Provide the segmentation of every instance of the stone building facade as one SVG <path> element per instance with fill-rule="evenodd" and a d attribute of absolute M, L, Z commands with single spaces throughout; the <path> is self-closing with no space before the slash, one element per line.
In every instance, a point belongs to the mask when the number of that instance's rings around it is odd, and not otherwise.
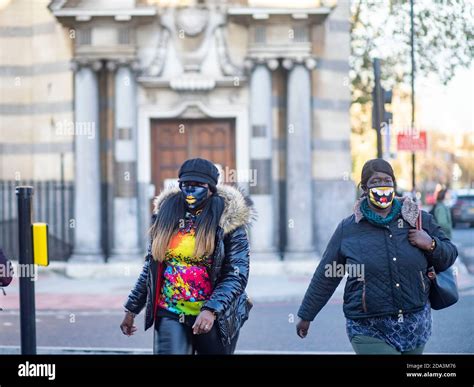
<path fill-rule="evenodd" d="M 350 179 L 351 172 L 349 106 L 349 0 L 296 2 L 259 0 L 224 1 L 56 0 L 43 2 L 25 30 L 32 33 L 24 39 L 33 39 L 39 27 L 50 32 L 35 49 L 49 53 L 22 67 L 31 69 L 28 82 L 33 90 L 33 100 L 26 100 L 26 92 L 13 102 L 11 94 L 2 96 L 2 119 L 26 122 L 21 128 L 27 135 L 18 141 L 10 126 L 2 124 L 2 178 L 18 169 L 38 179 L 56 167 L 59 150 L 67 156 L 67 175 L 75 181 L 75 240 L 73 260 L 94 261 L 129 259 L 142 254 L 149 225 L 152 198 L 167 184 L 174 181 L 181 162 L 190 157 L 208 157 L 221 167 L 223 183 L 236 183 L 253 198 L 259 215 L 250 235 L 254 259 L 315 259 L 324 248 L 338 221 L 349 214 L 354 197 L 354 186 Z M 14 19 L 4 16 L 22 5 L 20 1 L 0 11 L 0 46 L 11 44 L 5 31 L 14 29 Z M 4 82 L 11 82 L 21 65 L 1 64 Z M 49 81 L 57 95 L 41 96 Z M 37 117 L 43 120 L 39 134 Z"/>

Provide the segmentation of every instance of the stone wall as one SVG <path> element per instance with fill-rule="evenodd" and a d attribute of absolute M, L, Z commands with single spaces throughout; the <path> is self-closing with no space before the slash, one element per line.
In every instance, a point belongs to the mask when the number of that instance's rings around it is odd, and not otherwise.
<path fill-rule="evenodd" d="M 67 133 L 67 128 L 71 126 L 73 117 L 73 84 L 69 61 L 72 56 L 72 40 L 67 29 L 63 28 L 47 8 L 49 1 L 45 0 L 17 0 L 3 3 L 4 7 L 0 11 L 0 179 L 10 180 L 15 179 L 58 179 L 60 175 L 60 154 L 64 153 L 65 169 L 65 178 L 69 180 L 73 178 L 73 136 Z"/>

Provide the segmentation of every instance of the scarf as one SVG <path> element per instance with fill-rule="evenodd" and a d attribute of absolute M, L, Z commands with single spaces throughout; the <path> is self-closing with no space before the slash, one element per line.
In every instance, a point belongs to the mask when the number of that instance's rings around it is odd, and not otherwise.
<path fill-rule="evenodd" d="M 370 223 L 376 226 L 385 226 L 387 225 L 400 214 L 402 205 L 399 200 L 393 200 L 390 213 L 384 218 L 371 209 L 369 206 L 367 198 L 361 202 L 360 208 L 363 215 Z"/>

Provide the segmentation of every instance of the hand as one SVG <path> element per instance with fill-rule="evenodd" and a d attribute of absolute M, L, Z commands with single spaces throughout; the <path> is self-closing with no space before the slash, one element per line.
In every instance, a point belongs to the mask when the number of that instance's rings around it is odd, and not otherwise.
<path fill-rule="evenodd" d="M 134 324 L 134 317 L 129 313 L 125 313 L 125 316 L 120 326 L 121 329 L 123 334 L 129 336 L 133 335 L 134 333 L 137 329 L 135 325 Z"/>
<path fill-rule="evenodd" d="M 423 250 L 427 251 L 431 250 L 432 240 L 432 239 L 429 234 L 422 230 L 410 229 L 408 235 L 408 239 L 411 244 Z"/>
<path fill-rule="evenodd" d="M 310 325 L 310 323 L 312 322 L 300 319 L 299 320 L 296 326 L 296 330 L 297 334 L 300 338 L 304 338 L 307 336 Z"/>
<path fill-rule="evenodd" d="M 214 313 L 209 310 L 203 310 L 198 316 L 196 319 L 194 324 L 192 328 L 193 330 L 193 334 L 197 335 L 199 334 L 208 333 L 212 328 L 214 323 L 215 317 Z"/>

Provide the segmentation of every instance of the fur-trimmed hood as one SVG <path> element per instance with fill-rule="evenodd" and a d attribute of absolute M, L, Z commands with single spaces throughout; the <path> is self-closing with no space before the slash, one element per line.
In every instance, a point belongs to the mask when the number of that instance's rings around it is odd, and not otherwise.
<path fill-rule="evenodd" d="M 419 212 L 419 208 L 417 204 L 411 198 L 407 197 L 403 198 L 397 197 L 393 200 L 398 200 L 402 203 L 401 214 L 404 220 L 409 223 L 412 227 L 416 227 L 416 221 L 418 217 Z M 359 223 L 362 218 L 364 217 L 360 208 L 361 202 L 367 197 L 360 197 L 356 202 L 353 209 L 355 217 L 355 222 Z"/>
<path fill-rule="evenodd" d="M 248 229 L 257 216 L 255 208 L 251 199 L 247 196 L 239 189 L 229 185 L 219 184 L 217 187 L 217 194 L 223 198 L 224 202 L 224 210 L 219 223 L 226 235 L 241 226 L 243 226 Z M 178 187 L 171 187 L 163 190 L 159 195 L 154 198 L 153 205 L 153 212 L 154 214 L 158 213 L 164 201 L 170 197 L 182 193 Z"/>

